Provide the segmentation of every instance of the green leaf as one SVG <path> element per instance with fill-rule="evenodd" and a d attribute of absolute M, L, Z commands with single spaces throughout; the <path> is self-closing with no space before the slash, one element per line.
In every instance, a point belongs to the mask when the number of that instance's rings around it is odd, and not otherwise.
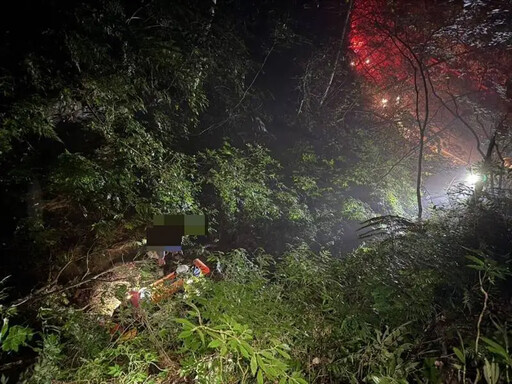
<path fill-rule="evenodd" d="M 262 369 L 266 374 L 267 372 L 267 366 L 264 362 L 262 358 L 258 355 L 256 355 L 257 360 L 259 368 Z"/>
<path fill-rule="evenodd" d="M 476 257 L 471 255 L 467 255 L 466 258 L 476 263 L 477 264 L 472 264 L 466 265 L 469 267 L 478 270 L 484 270 L 485 264 L 486 263 L 482 260 Z"/>
<path fill-rule="evenodd" d="M 257 370 L 257 361 L 256 356 L 254 353 L 251 358 L 250 367 L 252 375 L 255 375 Z"/>
<path fill-rule="evenodd" d="M 196 327 L 197 326 L 188 320 L 183 318 L 178 318 L 173 320 L 178 323 L 183 324 L 185 328 L 187 328 L 191 329 Z"/>
<path fill-rule="evenodd" d="M 259 384 L 263 384 L 264 380 L 263 382 L 263 376 L 261 368 L 259 371 L 258 369 L 257 378 L 257 383 Z"/>
<path fill-rule="evenodd" d="M 488 343 L 488 347 L 487 347 L 489 351 L 497 354 L 505 358 L 505 360 L 509 360 L 511 358 L 510 357 L 505 348 L 496 342 L 490 339 L 483 337 L 482 338 L 482 339 L 487 345 Z"/>
<path fill-rule="evenodd" d="M 236 350 L 238 346 L 238 343 L 236 339 L 231 339 L 228 343 L 229 346 L 231 350 Z"/>
<path fill-rule="evenodd" d="M 475 262 L 476 264 L 484 266 L 484 261 L 481 259 L 475 256 L 471 255 L 467 255 L 466 257 L 467 259 Z"/>
<path fill-rule="evenodd" d="M 307 381 L 306 381 L 302 378 L 300 373 L 296 371 L 294 372 L 293 372 L 291 376 L 291 381 L 292 379 L 294 383 L 303 384 L 308 384 Z"/>
<path fill-rule="evenodd" d="M 457 357 L 461 362 L 465 364 L 465 356 L 464 354 L 459 348 L 455 347 L 454 346 L 453 350 Z"/>
<path fill-rule="evenodd" d="M 249 358 L 249 352 L 240 344 L 238 347 L 240 351 L 245 358 Z"/>
<path fill-rule="evenodd" d="M 282 350 L 278 348 L 276 348 L 276 351 L 284 358 L 289 360 L 290 358 L 291 360 L 291 357 L 287 352 Z"/>
<path fill-rule="evenodd" d="M 279 376 L 279 372 L 274 368 L 270 366 L 267 366 L 266 374 L 268 375 L 270 379 L 274 379 L 278 377 Z"/>
<path fill-rule="evenodd" d="M 177 337 L 181 339 L 189 338 L 193 333 L 192 331 L 188 330 L 184 331 L 182 331 Z"/>
<path fill-rule="evenodd" d="M 222 341 L 218 339 L 212 341 L 208 344 L 208 348 L 216 348 L 222 344 Z"/>
<path fill-rule="evenodd" d="M 205 340 L 204 333 L 199 329 L 198 328 L 197 333 L 198 333 L 203 345 L 205 344 Z"/>
<path fill-rule="evenodd" d="M 241 341 L 241 346 L 243 346 L 243 347 L 249 354 L 253 354 L 254 352 L 253 348 L 245 341 Z"/>
<path fill-rule="evenodd" d="M 16 325 L 9 328 L 8 333 L 2 343 L 2 350 L 6 352 L 11 351 L 18 352 L 20 346 L 27 346 L 27 341 L 31 340 L 33 336 L 33 332 L 30 328 Z"/>
<path fill-rule="evenodd" d="M 498 383 L 500 372 L 498 364 L 494 363 L 495 362 L 490 362 L 486 359 L 485 358 L 484 366 L 483 370 L 485 379 L 488 384 L 494 384 Z"/>
<path fill-rule="evenodd" d="M 110 366 L 108 369 L 108 374 L 113 377 L 117 377 L 121 376 L 122 372 L 122 371 L 121 367 L 117 364 L 113 365 L 115 366 Z"/>

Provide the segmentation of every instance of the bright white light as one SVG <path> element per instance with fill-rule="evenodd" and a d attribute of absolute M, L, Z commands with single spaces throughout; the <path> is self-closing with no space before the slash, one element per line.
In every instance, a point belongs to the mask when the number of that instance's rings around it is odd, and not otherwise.
<path fill-rule="evenodd" d="M 351 61 L 350 64 L 351 66 L 355 66 L 355 62 L 353 61 Z"/>
<path fill-rule="evenodd" d="M 381 101 L 383 105 L 386 105 L 388 103 L 388 99 L 385 98 L 384 97 Z"/>
<path fill-rule="evenodd" d="M 366 59 L 365 62 L 367 64 L 371 63 L 370 62 L 370 59 Z"/>
<path fill-rule="evenodd" d="M 400 96 L 397 96 L 396 98 L 396 102 L 399 102 L 400 100 Z"/>
<path fill-rule="evenodd" d="M 469 186 L 474 186 L 475 184 L 481 180 L 481 176 L 477 174 L 471 173 L 469 174 L 468 174 L 465 180 L 465 183 Z"/>

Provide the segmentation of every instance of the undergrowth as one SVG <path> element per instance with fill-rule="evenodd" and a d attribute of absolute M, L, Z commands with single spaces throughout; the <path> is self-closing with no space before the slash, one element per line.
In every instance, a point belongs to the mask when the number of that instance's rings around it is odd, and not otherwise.
<path fill-rule="evenodd" d="M 342 259 L 333 257 L 327 252 L 314 252 L 305 245 L 291 248 L 277 259 L 261 250 L 251 254 L 242 249 L 208 253 L 208 263 L 216 269 L 212 277 L 189 278 L 183 291 L 158 304 L 145 303 L 138 309 L 128 307 L 122 310 L 115 321 L 122 324 L 124 333 L 109 333 L 109 321 L 68 305 L 63 296 L 48 297 L 39 310 L 40 332 L 35 335 L 19 325 L 2 329 L 3 353 L 16 353 L 16 348 L 33 348 L 39 353 L 35 365 L 24 373 L 21 380 L 26 383 L 76 382 L 81 383 L 163 383 L 182 382 L 211 383 L 400 383 L 484 382 L 489 384 L 510 382 L 512 361 L 509 339 L 511 332 L 509 294 L 510 275 L 509 256 L 505 251 L 509 243 L 485 242 L 486 238 L 509 228 L 503 207 L 479 205 L 477 209 L 469 204 L 463 210 L 440 212 L 429 221 L 392 234 L 385 232 L 390 220 L 381 222 L 381 235 Z M 482 228 L 494 216 L 495 228 Z M 4 318 L 14 317 L 4 309 Z"/>

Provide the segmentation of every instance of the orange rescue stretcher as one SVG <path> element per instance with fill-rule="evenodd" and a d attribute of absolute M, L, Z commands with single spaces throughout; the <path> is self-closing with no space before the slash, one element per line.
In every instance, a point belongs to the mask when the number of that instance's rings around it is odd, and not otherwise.
<path fill-rule="evenodd" d="M 175 271 L 154 282 L 147 288 L 143 288 L 139 290 L 133 290 L 129 292 L 128 301 L 134 308 L 139 308 L 141 301 L 148 299 L 153 303 L 158 303 L 170 297 L 184 286 L 184 279 Z M 121 334 L 120 339 L 122 341 L 128 340 L 134 338 L 137 334 L 136 328 L 125 330 L 120 324 L 116 323 L 109 330 L 110 334 L 113 335 L 119 332 Z M 194 269 L 193 274 L 197 276 L 201 274 L 206 275 L 210 275 L 210 268 L 199 259 L 195 259 L 193 262 Z"/>
<path fill-rule="evenodd" d="M 176 271 L 169 274 L 151 284 L 149 290 L 151 302 L 158 303 L 171 296 L 176 292 L 183 287 L 184 282 L 183 278 L 178 278 Z M 144 299 L 147 291 L 144 287 L 142 290 L 130 291 L 130 301 L 133 307 L 139 307 L 140 301 Z M 210 268 L 199 259 L 192 260 L 197 273 L 193 273 L 196 275 L 200 274 L 207 275 L 210 273 Z"/>

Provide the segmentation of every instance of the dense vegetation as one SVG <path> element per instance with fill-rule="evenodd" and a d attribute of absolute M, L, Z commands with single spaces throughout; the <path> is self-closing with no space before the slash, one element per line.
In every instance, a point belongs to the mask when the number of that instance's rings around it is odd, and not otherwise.
<path fill-rule="evenodd" d="M 506 27 L 510 14 L 501 12 L 494 26 L 485 16 L 493 1 L 463 6 L 456 1 L 424 9 L 425 32 L 416 32 L 409 2 L 349 2 L 149 1 L 104 0 L 77 2 L 18 1 L 18 14 L 2 21 L 0 77 L 0 157 L 2 196 L 0 315 L 0 382 L 47 383 L 360 383 L 504 383 L 512 381 L 510 244 L 512 208 L 508 171 L 510 79 L 505 79 L 511 35 Z M 202 213 L 208 216 L 210 231 L 208 238 L 184 238 L 185 254 L 205 259 L 214 271 L 211 277 L 190 278 L 181 293 L 157 304 L 144 303 L 141 308 L 122 307 L 115 317 L 126 333 L 109 332 L 111 320 L 92 309 L 93 292 L 104 279 L 129 281 L 117 286 L 115 295 L 122 300 L 131 286 L 144 287 L 158 277 L 155 263 L 144 255 L 144 231 L 157 213 Z M 476 166 L 484 177 L 475 188 L 459 187 L 448 204 L 422 213 L 422 178 L 450 167 L 453 156 L 440 133 L 457 124 L 477 137 L 481 161 Z M 370 40 L 371 52 L 387 66 L 366 68 L 366 60 L 353 44 Z M 134 260 L 136 278 L 116 275 L 113 265 Z M 503 53 L 498 64 L 478 56 L 488 48 Z M 474 28 L 469 36 L 454 33 L 461 26 Z M 392 108 L 383 94 L 400 94 Z M 354 239 L 356 227 L 366 242 L 361 244 Z M 392 30 L 389 14 L 400 16 Z M 498 38 L 489 40 L 488 31 L 494 27 Z M 476 128 L 481 127 L 488 137 L 481 139 Z M 448 114 L 453 122 L 443 125 Z"/>
<path fill-rule="evenodd" d="M 42 301 L 39 316 L 42 329 L 33 341 L 23 328 L 12 328 L 4 344 L 6 351 L 28 343 L 40 353 L 36 363 L 23 377 L 29 383 L 45 383 L 52 379 L 64 382 L 181 382 L 180 375 L 201 383 L 232 382 L 311 382 L 430 383 L 453 382 L 509 382 L 511 362 L 508 340 L 511 314 L 508 254 L 510 219 L 505 218 L 511 207 L 509 199 L 459 205 L 457 210 L 442 211 L 422 226 L 409 222 L 388 220 L 381 223 L 386 232 L 381 239 L 359 249 L 343 259 L 334 258 L 327 252 L 313 252 L 305 244 L 288 249 L 277 259 L 262 250 L 252 254 L 242 249 L 204 254 L 212 265 L 218 265 L 213 278 L 200 278 L 187 282 L 184 293 L 160 304 L 125 309 L 118 321 L 139 331 L 133 340 L 110 332 L 99 324 L 97 315 L 70 307 L 66 295 L 54 295 Z"/>

